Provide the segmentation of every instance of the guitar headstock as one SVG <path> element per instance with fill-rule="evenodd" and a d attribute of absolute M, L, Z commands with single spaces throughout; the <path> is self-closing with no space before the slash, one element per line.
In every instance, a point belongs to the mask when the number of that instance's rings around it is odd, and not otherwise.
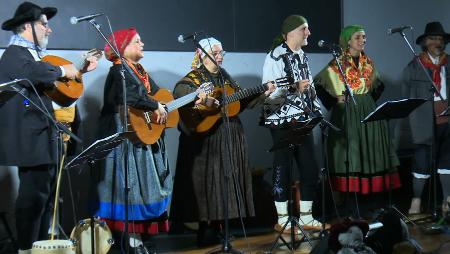
<path fill-rule="evenodd" d="M 214 90 L 214 86 L 212 82 L 204 82 L 206 83 L 202 83 L 197 90 L 198 92 L 202 92 L 206 94 L 211 94 Z"/>

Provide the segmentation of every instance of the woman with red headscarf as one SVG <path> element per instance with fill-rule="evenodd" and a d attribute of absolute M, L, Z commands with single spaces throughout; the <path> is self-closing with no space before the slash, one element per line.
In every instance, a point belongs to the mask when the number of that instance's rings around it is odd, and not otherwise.
<path fill-rule="evenodd" d="M 129 218 L 130 246 L 138 248 L 137 251 L 141 253 L 147 253 L 142 243 L 141 234 L 155 234 L 160 231 L 168 231 L 168 224 L 166 218 L 166 211 L 169 204 L 172 190 L 172 179 L 173 172 L 169 169 L 167 156 L 163 138 L 160 138 L 155 144 L 151 145 L 140 144 L 136 145 L 127 140 L 109 153 L 105 160 L 101 162 L 101 171 L 98 187 L 98 196 L 99 200 L 96 215 L 107 221 L 108 225 L 112 230 L 125 231 L 125 196 L 124 191 L 125 181 L 124 161 L 127 160 L 128 168 L 129 204 L 128 208 Z M 115 43 L 125 62 L 120 59 L 107 44 L 105 48 L 105 54 L 107 59 L 113 63 L 106 80 L 104 91 L 104 102 L 100 118 L 100 137 L 105 137 L 124 130 L 119 113 L 119 109 L 123 104 L 121 64 L 127 64 L 131 69 L 133 73 L 125 72 L 126 92 L 126 105 L 153 112 L 157 117 L 159 122 L 164 122 L 167 118 L 167 113 L 162 104 L 152 99 L 147 95 L 153 95 L 160 89 L 138 61 L 143 58 L 143 43 L 136 29 L 130 28 L 114 32 Z"/>

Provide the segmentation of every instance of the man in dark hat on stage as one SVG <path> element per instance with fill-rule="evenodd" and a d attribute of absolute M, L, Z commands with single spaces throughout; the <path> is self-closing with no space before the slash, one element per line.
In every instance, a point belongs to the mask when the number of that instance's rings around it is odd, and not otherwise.
<path fill-rule="evenodd" d="M 415 146 L 414 153 L 414 159 L 412 171 L 413 175 L 413 197 L 409 211 L 409 214 L 417 214 L 421 212 L 421 199 L 423 188 L 427 179 L 429 178 L 434 165 L 438 172 L 443 188 L 443 194 L 442 213 L 448 212 L 448 202 L 450 202 L 450 140 L 449 121 L 448 117 L 439 116 L 448 106 L 448 98 L 450 94 L 450 68 L 448 56 L 444 51 L 447 43 L 450 41 L 450 34 L 445 32 L 441 22 L 431 22 L 426 25 L 424 34 L 417 38 L 416 43 L 421 46 L 422 50 L 417 59 L 413 59 L 403 71 L 403 95 L 407 98 L 425 98 L 429 100 L 410 114 L 409 121 L 412 137 L 412 141 Z M 418 61 L 423 64 L 437 89 L 442 96 L 442 98 L 432 89 L 432 85 Z"/>
<path fill-rule="evenodd" d="M 56 144 L 58 134 L 53 125 L 45 116 L 34 107 L 31 101 L 35 102 L 40 106 L 45 106 L 51 116 L 55 116 L 52 101 L 42 92 L 46 89 L 51 88 L 56 80 L 61 77 L 73 79 L 81 73 L 95 69 L 97 62 L 95 58 L 91 58 L 83 70 L 79 71 L 71 64 L 58 67 L 39 60 L 46 54 L 45 50 L 52 30 L 47 22 L 56 15 L 58 9 L 51 7 L 42 8 L 30 2 L 25 2 L 19 5 L 13 17 L 2 24 L 2 29 L 13 32 L 8 46 L 0 59 L 0 82 L 6 82 L 16 79 L 28 79 L 33 84 L 37 91 L 35 91 L 28 82 L 22 81 L 17 84 L 30 99 L 26 99 L 18 93 L 7 100 L 0 103 L 0 132 L 2 136 L 0 140 L 0 165 L 18 166 L 20 182 L 18 197 L 16 203 L 15 211 L 19 253 L 31 253 L 32 243 L 38 240 L 47 239 L 51 212 L 51 197 L 55 180 L 56 170 L 55 165 L 57 161 Z"/>

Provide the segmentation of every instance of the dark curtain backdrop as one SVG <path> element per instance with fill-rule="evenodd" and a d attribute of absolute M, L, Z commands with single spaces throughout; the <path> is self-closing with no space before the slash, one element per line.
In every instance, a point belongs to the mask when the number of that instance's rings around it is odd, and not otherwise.
<path fill-rule="evenodd" d="M 191 33 L 195 31 L 202 31 L 221 40 L 226 50 L 238 52 L 267 52 L 272 42 L 273 38 L 279 34 L 281 24 L 284 18 L 291 14 L 302 14 L 308 19 L 312 34 L 309 41 L 307 52 L 322 52 L 323 49 L 317 47 L 317 41 L 321 39 L 328 41 L 338 38 L 342 22 L 341 0 L 202 0 L 126 0 L 31 0 L 42 7 L 51 6 L 58 8 L 58 13 L 52 20 L 50 25 L 54 32 L 49 45 L 49 49 L 85 49 L 97 47 L 103 47 L 104 43 L 93 27 L 87 21 L 72 26 L 69 21 L 71 16 L 80 16 L 97 13 L 105 13 L 110 19 L 113 29 L 120 29 L 132 26 L 137 28 L 145 42 L 145 50 L 160 51 L 191 51 L 193 47 L 191 40 L 181 45 L 177 40 L 178 35 Z M 2 0 L 0 11 L 1 23 L 10 18 L 21 1 L 13 0 Z M 6 48 L 11 32 L 0 30 L 0 47 Z M 108 27 L 105 17 L 99 17 L 95 20 L 108 35 Z"/>

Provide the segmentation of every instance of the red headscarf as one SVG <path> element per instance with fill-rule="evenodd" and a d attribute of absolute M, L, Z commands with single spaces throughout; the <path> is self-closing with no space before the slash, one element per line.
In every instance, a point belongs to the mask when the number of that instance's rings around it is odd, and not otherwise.
<path fill-rule="evenodd" d="M 135 28 L 131 27 L 131 28 L 120 30 L 118 30 L 113 33 L 114 35 L 116 44 L 118 48 L 120 54 L 123 55 L 125 49 L 128 45 L 132 39 L 137 33 L 137 31 Z M 105 55 L 108 60 L 112 62 L 114 62 L 118 57 L 110 47 L 107 43 L 104 49 Z M 113 41 L 113 37 L 111 36 L 110 35 L 109 40 L 114 47 Z"/>

